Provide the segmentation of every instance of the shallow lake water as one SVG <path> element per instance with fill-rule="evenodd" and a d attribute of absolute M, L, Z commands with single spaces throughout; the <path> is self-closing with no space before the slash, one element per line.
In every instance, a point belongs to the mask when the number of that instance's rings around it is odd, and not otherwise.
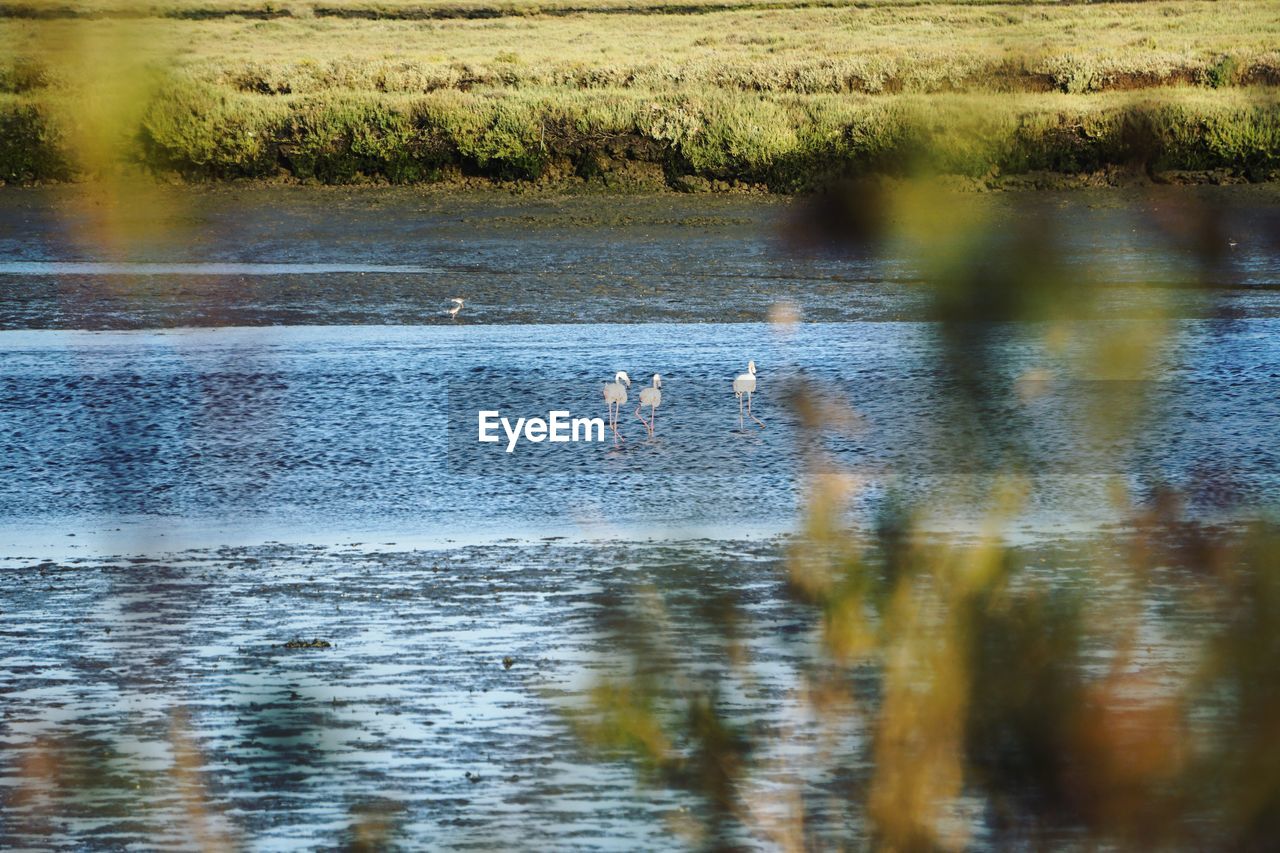
<path fill-rule="evenodd" d="M 206 549 L 151 558 L 71 559 L 0 569 L 4 588 L 0 675 L 4 699 L 0 786 L 6 812 L 0 835 L 8 847 L 189 847 L 202 838 L 260 850 L 338 846 L 351 841 L 362 818 L 384 816 L 394 828 L 390 840 L 413 848 L 668 849 L 680 822 L 698 814 L 699 801 L 679 792 L 642 786 L 626 763 L 588 759 L 569 722 L 595 678 L 629 671 L 614 639 L 619 605 L 657 584 L 672 607 L 664 641 L 679 650 L 692 678 L 726 672 L 721 709 L 766 745 L 742 793 L 758 810 L 759 836 L 734 838 L 745 846 L 766 846 L 771 819 L 785 821 L 794 804 L 780 792 L 803 797 L 812 838 L 858 836 L 864 820 L 861 804 L 844 796 L 850 773 L 864 772 L 865 719 L 847 718 L 838 745 L 804 689 L 817 639 L 815 612 L 789 598 L 779 541 L 747 543 L 701 540 L 676 545 L 516 543 L 403 551 L 391 543 Z M 1184 650 L 1208 627 L 1195 610 L 1178 604 L 1173 583 L 1136 605 L 1163 615 L 1149 625 L 1128 671 L 1152 684 L 1176 685 L 1191 672 Z M 1096 620 L 1136 602 L 1122 578 L 1110 584 L 1085 570 L 1087 550 L 1064 541 L 1034 546 L 1032 578 L 1099 597 Z M 734 665 L 697 616 L 717 596 L 731 596 L 741 612 Z M 1107 671 L 1114 650 L 1097 647 L 1084 664 L 1099 676 Z M 33 782 L 29 771 L 51 758 L 63 771 Z M 285 648 L 286 641 L 320 636 L 327 648 Z M 980 812 L 966 815 L 981 840 Z M 69 801 L 58 784 L 82 786 Z"/>
<path fill-rule="evenodd" d="M 1280 411 L 1280 319 L 1237 321 L 1227 330 L 1210 321 L 1180 320 L 1164 363 L 1142 379 L 1120 382 L 1066 374 L 1033 334 L 1011 326 L 1002 335 L 1002 371 L 1011 379 L 1006 400 L 984 418 L 938 417 L 955 395 L 953 382 L 935 369 L 937 345 L 930 325 L 916 322 L 805 324 L 783 335 L 764 324 L 352 327 L 352 326 L 180 330 L 163 332 L 0 331 L 0 516 L 11 548 L 44 535 L 46 544 L 77 532 L 77 546 L 145 551 L 148 536 L 168 550 L 189 544 L 181 540 L 183 528 L 272 531 L 341 531 L 349 536 L 570 535 L 649 527 L 658 533 L 734 528 L 737 536 L 786 531 L 801 507 L 801 485 L 810 461 L 856 470 L 866 481 L 859 505 L 863 522 L 887 488 L 917 504 L 951 494 L 953 506 L 973 502 L 988 486 L 983 471 L 1013 467 L 1026 469 L 1035 482 L 1035 498 L 1020 523 L 1029 529 L 1069 530 L 1109 520 L 1105 489 L 1119 475 L 1140 492 L 1159 483 L 1178 485 L 1204 516 L 1227 514 L 1277 493 L 1280 449 L 1268 437 Z M 495 443 L 479 443 L 479 411 L 496 411 L 512 420 L 555 411 L 607 417 L 600 390 L 616 369 L 628 369 L 636 379 L 615 440 L 511 445 L 500 428 Z M 1091 441 L 1087 397 L 1150 397 L 1151 422 L 1122 444 Z M 793 388 L 811 387 L 856 420 L 807 443 L 788 402 Z M 741 419 L 731 380 L 752 356 L 761 369 L 753 411 L 766 427 Z M 663 400 L 651 440 L 633 407 L 651 372 L 662 372 Z M 1036 369 L 1062 371 L 1030 400 L 1018 395 L 1014 378 Z M 943 526 L 963 527 L 975 520 L 961 511 L 933 520 Z M 1124 320 L 1107 334 L 1127 334 Z"/>
<path fill-rule="evenodd" d="M 1169 484 L 1187 494 L 1189 517 L 1220 522 L 1276 503 L 1280 463 L 1273 427 L 1280 412 L 1280 207 L 1272 190 L 1189 190 L 1221 208 L 1225 250 L 1203 292 L 1178 287 L 1195 264 L 1150 226 L 1177 192 L 1040 195 L 1082 268 L 1107 269 L 1097 318 L 1076 330 L 1084 342 L 1130 335 L 1157 296 L 1171 333 L 1150 371 L 1120 381 L 1081 371 L 1077 352 L 1045 349 L 1042 328 L 1008 323 L 992 331 L 994 409 L 950 411 L 957 378 L 938 366 L 941 344 L 915 260 L 890 250 L 871 258 L 800 250 L 784 239 L 797 203 L 754 199 L 445 199 L 395 191 L 217 190 L 160 217 L 167 240 L 108 257 L 89 240 L 94 215 L 64 189 L 0 193 L 0 755 L 0 844 L 41 847 L 59 832 L 67 847 L 190 844 L 197 827 L 251 849 L 341 845 L 364 814 L 394 822 L 400 837 L 435 846 L 661 848 L 695 802 L 641 786 L 626 764 L 588 762 L 564 715 L 596 676 L 618 665 L 606 631 L 608 604 L 649 582 L 690 597 L 723 592 L 744 603 L 755 692 L 725 700 L 792 748 L 761 760 L 760 795 L 799 780 L 815 819 L 857 836 L 862 812 L 832 794 L 833 770 L 808 734 L 800 691 L 813 625 L 785 594 L 784 543 L 803 506 L 806 474 L 836 468 L 859 478 L 849 521 L 868 524 L 889 496 L 926 507 L 930 530 L 971 532 L 995 466 L 1026 472 L 1031 498 L 1010 529 L 1034 554 L 1060 548 L 1068 557 L 1042 561 L 1052 583 L 1083 583 L 1073 545 L 1109 535 L 1108 491 L 1118 477 L 1139 497 Z M 477 413 L 605 415 L 600 388 L 619 369 L 633 378 L 619 441 L 516 447 L 477 442 Z M 1099 441 L 1083 399 L 1143 397 L 1150 415 L 1129 441 Z M 1192 611 L 1157 620 L 1141 666 L 1170 679 L 1186 667 L 1173 636 L 1203 630 Z M 68 767 L 97 781 L 66 812 L 56 791 L 32 788 L 33 768 L 53 753 Z M 751 358 L 761 369 L 753 409 L 767 427 L 740 421 L 730 383 Z M 656 371 L 665 381 L 653 440 L 633 412 L 637 396 Z M 833 424 L 811 432 L 794 414 L 799 392 L 828 404 Z M 695 666 L 723 666 L 723 652 L 687 636 Z M 806 322 L 769 323 L 780 302 Z M 316 637 L 330 648 L 286 649 L 283 642 Z M 844 756 L 857 754 L 862 734 L 853 720 Z M 452 295 L 468 300 L 457 321 L 444 314 Z M 1141 602 L 1165 615 L 1169 601 Z"/>

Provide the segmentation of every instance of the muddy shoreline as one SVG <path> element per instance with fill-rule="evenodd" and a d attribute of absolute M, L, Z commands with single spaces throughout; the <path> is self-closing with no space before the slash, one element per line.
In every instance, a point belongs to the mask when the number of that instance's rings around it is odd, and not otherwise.
<path fill-rule="evenodd" d="M 802 637 L 810 620 L 787 609 L 774 544 L 594 547 L 545 544 L 419 552 L 268 545 L 182 553 L 168 557 L 41 563 L 9 569 L 0 604 L 11 624 L 0 635 L 6 749 L 0 752 L 0 800 L 7 815 L 0 836 L 6 846 L 41 844 L 54 834 L 76 844 L 184 843 L 205 836 L 253 846 L 350 840 L 371 815 L 391 822 L 394 840 L 425 839 L 456 849 L 565 844 L 662 846 L 668 820 L 698 805 L 677 794 L 641 788 L 625 763 L 590 761 L 566 716 L 595 678 L 614 667 L 606 628 L 611 605 L 657 573 L 670 576 L 694 554 L 707 559 L 685 583 L 706 592 L 732 589 L 761 618 L 760 653 L 781 664 L 787 652 L 769 648 L 774 631 Z M 83 789 L 73 808 L 57 798 L 59 785 L 83 784 L 80 771 L 100 781 Z M 768 703 L 777 710 L 788 702 L 779 682 Z"/>
<path fill-rule="evenodd" d="M 689 195 L 668 192 L 631 196 L 623 206 L 606 193 L 523 194 L 490 190 L 452 193 L 435 188 L 234 183 L 176 187 L 151 185 L 146 205 L 132 204 L 109 185 L 58 186 L 0 191 L 0 330 L 59 329 L 129 330 L 298 325 L 505 325 L 611 323 L 770 322 L 778 305 L 796 308 L 801 322 L 929 321 L 933 316 L 923 270 L 908 248 L 888 242 L 849 252 L 823 242 L 819 205 L 795 198 L 730 192 Z M 1132 316 L 1149 302 L 1154 285 L 1177 317 L 1280 317 L 1280 267 L 1272 247 L 1280 226 L 1280 184 L 1176 187 L 1148 185 L 1075 191 L 1026 191 L 960 196 L 958 203 L 1013 226 L 1030 214 L 1050 224 L 1069 259 L 1111 318 Z M 1160 213 L 1190 204 L 1211 207 L 1229 251 L 1207 274 L 1160 230 Z M 103 246 L 84 238 L 102 232 L 122 238 Z M 454 320 L 447 311 L 455 295 L 468 305 Z M 1207 293 L 1183 286 L 1197 276 Z"/>
<path fill-rule="evenodd" d="M 567 161 L 551 167 L 537 179 L 512 179 L 466 174 L 459 168 L 447 168 L 435 179 L 398 183 L 379 175 L 356 174 L 342 181 L 329 182 L 283 174 L 268 178 L 237 178 L 219 179 L 161 171 L 125 171 L 122 181 L 169 188 L 186 188 L 198 192 L 271 190 L 276 188 L 307 189 L 318 192 L 371 191 L 408 192 L 443 198 L 484 196 L 541 199 L 564 197 L 679 197 L 693 195 L 760 196 L 783 200 L 803 200 L 822 190 L 820 185 L 803 190 L 788 190 L 747 179 L 719 179 L 693 175 L 670 175 L 660 163 L 621 160 L 602 163 L 599 170 L 585 177 L 577 173 L 573 164 Z M 929 178 L 948 191 L 971 193 L 1025 193 L 1103 190 L 1138 190 L 1161 187 L 1280 186 L 1280 170 L 1261 171 L 1231 168 L 1153 171 L 1123 167 L 1112 167 L 1084 174 L 1042 171 L 980 176 L 940 175 Z M 96 192 L 103 182 L 100 177 L 66 175 L 30 180 L 0 178 L 0 190 L 51 188 Z M 904 178 L 880 175 L 875 180 L 892 184 Z"/>
<path fill-rule="evenodd" d="M 0 757 L 1 841 L 8 846 L 42 845 L 55 834 L 76 845 L 187 844 L 202 837 L 255 847 L 352 841 L 376 822 L 388 843 L 427 839 L 452 849 L 573 845 L 591 849 L 668 847 L 678 839 L 681 821 L 706 819 L 701 801 L 668 787 L 647 787 L 629 764 L 590 755 L 575 733 L 572 714 L 598 679 L 626 670 L 616 637 L 629 609 L 660 588 L 671 621 L 664 635 L 692 672 L 721 671 L 744 686 L 724 696 L 724 708 L 770 747 L 753 758 L 757 768 L 741 793 L 757 807 L 766 838 L 774 784 L 796 785 L 805 798 L 810 833 L 846 838 L 866 821 L 862 804 L 844 794 L 850 779 L 868 773 L 866 718 L 851 715 L 842 744 L 825 742 L 804 691 L 818 628 L 816 614 L 788 593 L 783 541 L 576 545 L 551 542 L 414 552 L 383 546 L 263 546 L 192 551 L 166 556 L 46 561 L 2 570 L 4 742 Z M 1176 583 L 1152 600 L 1171 639 L 1138 652 L 1133 667 L 1173 686 L 1191 666 L 1182 648 L 1207 627 L 1198 612 L 1168 609 Z M 1086 548 L 1063 539 L 1022 552 L 1034 578 L 1064 589 L 1093 589 Z M 732 602 L 741 614 L 732 651 L 702 632 L 701 608 L 708 601 Z M 1129 585 L 1101 582 L 1108 594 L 1096 617 L 1135 603 Z M 1111 656 L 1102 647 L 1090 651 L 1090 671 L 1105 674 Z"/>

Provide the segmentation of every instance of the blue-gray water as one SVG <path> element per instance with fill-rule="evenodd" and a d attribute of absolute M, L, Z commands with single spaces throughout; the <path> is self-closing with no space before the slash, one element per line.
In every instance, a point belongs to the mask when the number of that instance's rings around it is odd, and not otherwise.
<path fill-rule="evenodd" d="M 74 190 L 5 190 L 0 209 L 0 329 L 131 329 L 215 326 L 443 324 L 451 296 L 468 300 L 462 319 L 471 324 L 762 322 L 781 299 L 798 306 L 807 322 L 927 319 L 930 310 L 921 261 L 905 246 L 890 243 L 874 253 L 817 251 L 803 239 L 801 203 L 754 198 L 572 198 L 549 200 L 425 195 L 404 190 L 224 189 L 195 193 L 185 190 L 170 208 L 129 207 L 102 223 L 103 207 L 75 202 Z M 1175 288 L 1195 272 L 1207 247 L 1214 261 L 1201 282 L 1213 289 L 1211 297 L 1177 292 L 1176 308 L 1187 317 L 1280 317 L 1280 203 L 1274 186 L 1053 193 L 994 198 L 989 204 L 995 234 L 1007 233 L 1030 213 L 1042 217 L 1080 285 L 1099 278 L 1105 290 L 1099 312 L 1114 317 L 1140 312 L 1147 301 L 1136 284 Z M 1206 211 L 1215 233 L 1188 235 L 1187 205 Z M 973 196 L 974 217 L 989 205 Z M 131 238 L 127 245 L 110 240 L 116 233 Z"/>
<path fill-rule="evenodd" d="M 990 210 L 1013 223 L 1031 213 L 1047 219 L 1094 318 L 1074 329 L 1080 349 L 1128 334 L 1126 321 L 1169 312 L 1175 325 L 1155 368 L 1107 392 L 1150 396 L 1152 422 L 1124 447 L 1091 445 L 1078 390 L 1096 378 L 1069 357 L 1045 351 L 1042 326 L 1009 324 L 994 331 L 1001 411 L 984 422 L 938 415 L 952 392 L 918 259 L 889 243 L 875 253 L 830 253 L 792 240 L 799 203 L 748 199 L 516 200 L 435 197 L 388 191 L 225 190 L 194 194 L 172 209 L 130 212 L 125 232 L 160 235 L 106 258 L 94 210 L 65 190 L 15 192 L 0 202 L 0 466 L 0 524 L 12 548 L 57 534 L 115 534 L 103 548 L 148 548 L 151 528 L 166 547 L 293 536 L 585 533 L 629 528 L 739 535 L 789 529 L 797 508 L 799 461 L 788 396 L 799 378 L 860 422 L 825 439 L 824 448 L 865 477 L 858 504 L 866 515 L 889 487 L 936 506 L 964 507 L 974 474 L 1011 463 L 1037 473 L 1039 487 L 1021 522 L 1036 529 L 1073 529 L 1106 520 L 1105 481 L 1118 476 L 1139 496 L 1166 483 L 1189 491 L 1206 517 L 1265 502 L 1274 491 L 1275 453 L 1266 438 L 1277 398 L 1273 318 L 1280 316 L 1279 204 L 1269 187 L 1047 195 L 996 200 Z M 625 447 L 526 447 L 512 458 L 469 440 L 480 407 L 527 418 L 563 406 L 577 415 L 603 415 L 599 387 L 621 368 L 633 376 L 632 405 L 655 371 L 666 379 L 657 440 L 649 443 L 628 406 Z M 770 429 L 739 432 L 730 383 L 750 358 L 761 366 L 758 406 Z M 1190 204 L 1213 211 L 1212 251 L 1191 252 L 1177 229 Z M 779 304 L 805 322 L 788 332 L 767 324 Z M 1020 400 L 1018 382 L 1047 376 L 1043 398 Z M 468 301 L 457 321 L 444 313 L 455 294 Z M 935 522 L 964 526 L 964 513 Z"/>
<path fill-rule="evenodd" d="M 803 382 L 856 421 L 822 434 L 823 458 L 864 475 L 863 507 L 870 507 L 888 486 L 921 505 L 957 489 L 984 489 L 983 469 L 1022 468 L 1035 473 L 1035 499 L 1023 522 L 1052 531 L 1109 521 L 1105 497 L 1110 480 L 1118 476 L 1139 492 L 1164 484 L 1187 490 L 1202 515 L 1228 514 L 1240 504 L 1255 508 L 1277 494 L 1280 449 L 1270 439 L 1280 408 L 1280 320 L 1241 320 L 1224 329 L 1211 321 L 1181 320 L 1158 368 L 1130 381 L 1071 375 L 1072 358 L 1046 353 L 1036 332 L 1010 326 L 1001 336 L 1002 407 L 985 420 L 941 416 L 956 390 L 937 364 L 937 343 L 929 323 L 806 324 L 784 334 L 761 324 L 401 327 L 308 327 L 130 332 L 0 331 L 0 515 L 9 531 L 91 535 L 121 527 L 143 545 L 152 531 L 177 548 L 183 527 L 410 535 L 572 535 L 603 528 L 687 528 L 743 534 L 780 532 L 797 513 L 805 460 L 787 394 Z M 478 443 L 477 412 L 494 409 L 513 420 L 559 409 L 590 417 L 606 416 L 600 388 L 620 368 L 636 377 L 620 426 L 623 443 L 537 444 Z M 1152 415 L 1128 442 L 1096 445 L 1090 439 L 1091 400 L 1107 393 L 1127 402 L 1146 394 Z M 741 428 L 731 382 L 750 356 L 761 368 L 754 410 L 767 426 Z M 640 389 L 655 371 L 665 376 L 654 440 L 634 415 Z M 1024 375 L 1059 377 L 1035 380 L 1035 394 L 1015 380 Z M 1131 324 L 1117 321 L 1106 334 L 1128 335 Z M 952 523 L 973 522 L 959 510 Z"/>
<path fill-rule="evenodd" d="M 812 615 L 789 600 L 777 533 L 795 525 L 806 473 L 838 466 L 859 477 L 850 519 L 865 524 L 889 493 L 923 507 L 935 528 L 969 532 L 990 486 L 981 476 L 998 460 L 1028 474 L 1033 491 L 1016 524 L 1039 549 L 1058 535 L 1088 539 L 1115 517 L 1108 498 L 1117 479 L 1140 501 L 1168 483 L 1186 493 L 1191 517 L 1218 519 L 1274 506 L 1280 463 L 1273 430 L 1280 404 L 1280 271 L 1274 194 L 1228 189 L 1190 192 L 1221 208 L 1221 250 L 1210 270 L 1152 225 L 1183 197 L 1176 193 L 1043 195 L 1080 270 L 1105 271 L 1094 319 L 1075 326 L 1077 348 L 1046 348 L 1042 326 L 1007 324 L 994 329 L 988 407 L 978 414 L 954 408 L 956 377 L 948 372 L 915 258 L 798 252 L 782 238 L 792 205 L 741 199 L 536 201 L 435 199 L 397 192 L 215 191 L 160 220 L 165 241 L 104 257 L 91 212 L 66 190 L 0 194 L 0 582 L 0 846 L 189 846 L 200 832 L 247 849 L 340 846 L 363 815 L 384 816 L 409 846 L 661 848 L 694 801 L 641 788 L 626 764 L 587 761 L 561 712 L 617 660 L 600 623 L 605 603 L 649 584 L 699 600 L 725 594 L 743 603 L 752 688 L 725 705 L 782 748 L 761 758 L 753 791 L 802 790 L 814 822 L 858 838 L 861 808 L 833 793 L 864 740 L 860 722 L 834 754 L 808 716 L 802 686 L 815 637 Z M 577 415 L 604 415 L 600 387 L 622 368 L 634 379 L 621 443 L 524 447 L 513 454 L 473 441 L 478 407 L 529 417 L 562 406 Z M 1178 645 L 1206 626 L 1157 587 L 1134 668 L 1156 681 L 1177 683 L 1189 666 Z M 1085 370 L 1088 345 L 1131 336 L 1155 306 L 1170 316 L 1170 336 L 1147 372 L 1118 378 Z M 1085 584 L 1096 601 L 1123 601 L 1132 591 L 1078 571 L 1098 554 L 1070 547 L 1035 561 L 1045 583 Z M 1147 416 L 1125 442 L 1092 430 L 1106 400 L 1144 400 Z M 751 358 L 760 366 L 756 412 L 768 426 L 740 428 L 730 382 Z M 654 371 L 665 377 L 655 440 L 648 441 L 632 407 Z M 798 388 L 818 394 L 828 421 L 812 441 L 793 415 Z M 679 635 L 695 670 L 723 666 L 722 653 Z M 793 327 L 767 322 L 780 302 L 807 321 Z M 283 649 L 286 639 L 328 638 L 330 649 Z M 457 322 L 444 315 L 452 295 L 468 299 Z"/>

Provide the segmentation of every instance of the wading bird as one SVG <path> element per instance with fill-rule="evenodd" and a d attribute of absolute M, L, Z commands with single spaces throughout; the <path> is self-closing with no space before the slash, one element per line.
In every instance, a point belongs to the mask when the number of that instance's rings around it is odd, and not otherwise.
<path fill-rule="evenodd" d="M 454 303 L 452 308 L 448 309 L 449 316 L 454 320 L 464 305 L 464 300 L 461 298 L 455 297 L 450 300 Z"/>
<path fill-rule="evenodd" d="M 609 411 L 610 425 L 615 437 L 615 442 L 621 437 L 617 429 L 621 406 L 628 400 L 627 389 L 631 382 L 626 372 L 618 371 L 615 375 L 615 381 L 604 385 L 603 390 L 603 395 Z"/>
<path fill-rule="evenodd" d="M 643 388 L 640 392 L 636 415 L 645 425 L 650 436 L 654 436 L 654 424 L 656 420 L 656 409 L 661 403 L 661 378 L 660 374 L 654 374 L 651 387 Z M 648 405 L 651 409 L 651 416 L 647 422 L 641 414 L 642 407 Z"/>
<path fill-rule="evenodd" d="M 756 392 L 756 367 L 753 360 L 748 363 L 747 373 L 738 376 L 733 382 L 733 391 L 739 402 L 740 412 L 740 429 L 744 427 L 743 408 L 743 396 L 746 395 L 746 414 L 762 428 L 765 426 L 762 421 L 755 417 L 751 410 L 752 395 Z"/>

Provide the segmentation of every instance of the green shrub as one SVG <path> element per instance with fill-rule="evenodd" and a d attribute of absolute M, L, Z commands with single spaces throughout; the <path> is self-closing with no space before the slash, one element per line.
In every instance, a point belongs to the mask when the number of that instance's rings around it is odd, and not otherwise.
<path fill-rule="evenodd" d="M 1205 72 L 1206 84 L 1215 89 L 1235 84 L 1239 76 L 1239 68 L 1235 58 L 1228 54 L 1224 54 L 1214 61 Z"/>
<path fill-rule="evenodd" d="M 152 165 L 173 169 L 190 177 L 212 178 L 267 177 L 277 172 L 275 136 L 284 109 L 276 102 L 223 91 L 207 84 L 190 81 L 176 81 L 162 87 L 152 100 L 144 114 L 139 135 L 143 159 Z"/>
<path fill-rule="evenodd" d="M 0 100 L 0 181 L 21 183 L 32 181 L 70 179 L 72 171 L 58 129 L 49 118 L 45 109 L 33 104 Z"/>
<path fill-rule="evenodd" d="M 7 64 L 0 64 L 0 93 L 22 94 L 45 88 L 52 82 L 51 72 L 45 64 L 29 57 L 19 57 Z"/>

